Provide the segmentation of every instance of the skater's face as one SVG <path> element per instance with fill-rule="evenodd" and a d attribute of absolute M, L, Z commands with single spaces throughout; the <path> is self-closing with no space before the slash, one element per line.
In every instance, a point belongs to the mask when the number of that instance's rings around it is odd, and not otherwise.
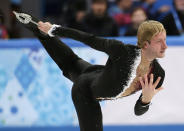
<path fill-rule="evenodd" d="M 156 58 L 163 58 L 165 56 L 165 52 L 167 48 L 166 39 L 166 32 L 161 32 L 156 35 L 149 41 L 145 43 L 144 50 L 147 51 L 150 56 L 155 59 Z"/>

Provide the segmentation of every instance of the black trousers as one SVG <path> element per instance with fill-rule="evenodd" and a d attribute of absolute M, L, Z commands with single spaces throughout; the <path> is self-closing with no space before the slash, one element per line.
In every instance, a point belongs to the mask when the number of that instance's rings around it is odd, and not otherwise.
<path fill-rule="evenodd" d="M 72 98 L 77 114 L 81 131 L 101 131 L 103 130 L 102 119 L 102 115 L 101 108 L 99 102 L 93 97 L 93 93 L 90 88 L 90 86 L 96 75 L 95 71 L 91 72 L 85 72 L 85 70 L 92 66 L 91 64 L 78 57 L 73 51 L 58 38 L 56 37 L 43 36 L 39 31 L 34 31 L 35 34 L 38 38 L 50 56 L 64 73 L 62 74 L 73 82 L 72 93 Z"/>

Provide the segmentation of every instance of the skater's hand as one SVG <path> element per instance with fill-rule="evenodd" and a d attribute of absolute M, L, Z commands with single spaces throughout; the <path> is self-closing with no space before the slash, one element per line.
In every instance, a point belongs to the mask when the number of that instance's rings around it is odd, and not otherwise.
<path fill-rule="evenodd" d="M 38 28 L 43 32 L 47 34 L 48 34 L 48 32 L 52 26 L 52 24 L 48 22 L 44 22 L 40 21 L 38 23 Z"/>
<path fill-rule="evenodd" d="M 156 81 L 155 82 L 154 84 L 153 81 L 153 74 L 151 74 L 149 84 L 148 81 L 147 74 L 144 76 L 144 82 L 142 77 L 140 77 L 140 81 L 142 88 L 142 102 L 146 104 L 146 103 L 150 103 L 154 95 L 158 93 L 158 92 L 164 88 L 161 87 L 157 89 L 154 88 L 156 88 L 158 84 L 161 79 L 161 77 L 158 77 Z"/>

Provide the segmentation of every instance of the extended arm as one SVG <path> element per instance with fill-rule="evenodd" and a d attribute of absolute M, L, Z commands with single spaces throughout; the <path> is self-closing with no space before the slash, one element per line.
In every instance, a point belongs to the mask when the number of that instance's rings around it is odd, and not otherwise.
<path fill-rule="evenodd" d="M 38 24 L 38 28 L 42 31 L 49 34 L 51 36 L 53 36 L 58 35 L 58 36 L 70 38 L 84 43 L 89 46 L 97 50 L 105 52 L 108 54 L 111 54 L 119 52 L 117 50 L 124 48 L 124 46 L 122 42 L 117 40 L 107 39 L 103 39 L 105 38 L 98 37 L 92 34 L 87 33 L 77 30 L 71 28 L 63 27 L 56 25 L 51 25 L 50 23 L 46 22 L 47 23 L 39 22 Z"/>

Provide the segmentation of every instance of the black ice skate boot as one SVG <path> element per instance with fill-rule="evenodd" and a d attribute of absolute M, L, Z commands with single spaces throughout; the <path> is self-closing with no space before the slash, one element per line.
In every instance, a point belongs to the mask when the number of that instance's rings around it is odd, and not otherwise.
<path fill-rule="evenodd" d="M 38 29 L 38 22 L 41 21 L 29 14 L 23 13 L 19 13 L 15 11 L 12 12 L 15 14 L 15 15 L 18 22 L 19 22 L 25 27 L 34 33 L 34 35 L 42 39 L 48 38 L 49 36 L 43 32 Z"/>

